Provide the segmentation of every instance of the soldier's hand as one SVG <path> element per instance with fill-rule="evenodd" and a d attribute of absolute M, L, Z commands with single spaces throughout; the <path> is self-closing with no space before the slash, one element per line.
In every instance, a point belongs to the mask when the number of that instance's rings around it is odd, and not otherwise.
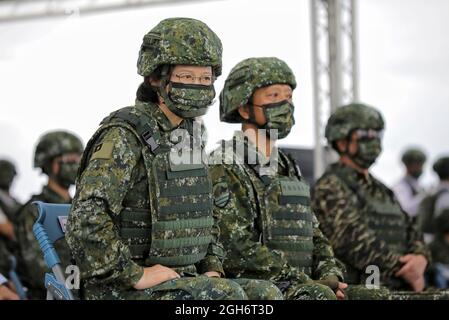
<path fill-rule="evenodd" d="M 216 277 L 220 278 L 221 276 L 219 275 L 221 274 L 215 271 L 207 271 L 209 272 L 205 272 L 204 275 L 206 275 L 208 277 Z"/>
<path fill-rule="evenodd" d="M 172 269 L 158 264 L 154 266 L 150 267 L 144 269 L 144 274 L 134 287 L 134 288 L 138 290 L 142 290 L 147 289 L 167 281 L 175 279 L 181 276 Z"/>
<path fill-rule="evenodd" d="M 404 264 L 400 270 L 395 273 L 396 277 L 401 277 L 411 285 L 414 291 L 419 292 L 424 289 L 424 273 L 428 263 L 426 259 L 423 255 L 410 254 L 400 257 L 400 262 Z"/>
<path fill-rule="evenodd" d="M 15 240 L 14 228 L 11 222 L 7 221 L 5 222 L 0 224 L 0 234 L 5 236 L 6 237 L 11 240 Z"/>
<path fill-rule="evenodd" d="M 315 280 L 314 282 L 322 284 L 327 286 L 333 290 L 335 292 L 337 299 L 341 300 L 345 299 L 345 295 L 344 291 L 348 286 L 347 284 L 339 281 L 338 277 L 334 276 L 330 276 L 320 280 Z"/>
<path fill-rule="evenodd" d="M 348 287 L 348 284 L 341 282 L 339 282 L 338 285 L 338 289 L 335 291 L 337 299 L 339 300 L 343 300 L 345 299 L 345 295 L 344 290 L 345 289 Z"/>
<path fill-rule="evenodd" d="M 19 299 L 18 295 L 11 290 L 6 286 L 4 285 L 0 285 L 0 300 L 19 300 Z"/>

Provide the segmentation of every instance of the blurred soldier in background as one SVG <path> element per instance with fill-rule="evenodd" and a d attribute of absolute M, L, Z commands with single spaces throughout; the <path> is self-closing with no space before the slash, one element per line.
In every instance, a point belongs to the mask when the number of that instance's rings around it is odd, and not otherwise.
<path fill-rule="evenodd" d="M 15 222 L 16 234 L 20 249 L 20 255 L 19 264 L 23 282 L 29 291 L 28 295 L 30 299 L 46 299 L 46 290 L 44 284 L 44 275 L 48 270 L 44 260 L 42 252 L 32 230 L 34 224 L 39 215 L 32 201 L 41 201 L 49 203 L 71 203 L 71 197 L 69 193 L 70 186 L 74 184 L 83 148 L 83 144 L 79 138 L 71 133 L 63 131 L 54 131 L 45 134 L 40 138 L 37 144 L 34 155 L 34 167 L 41 169 L 44 174 L 48 176 L 48 184 L 44 186 L 40 194 L 33 196 L 19 211 Z M 55 248 L 58 253 L 64 267 L 71 264 L 71 257 L 70 252 L 64 239 L 55 243 Z"/>
<path fill-rule="evenodd" d="M 444 157 L 436 161 L 433 168 L 439 179 L 439 184 L 434 192 L 422 200 L 419 209 L 419 222 L 425 237 L 426 242 L 430 243 L 433 239 L 438 223 L 442 221 L 439 217 L 449 206 L 449 157 Z"/>
<path fill-rule="evenodd" d="M 292 103 L 292 93 L 296 86 L 294 74 L 284 61 L 274 58 L 251 58 L 242 61 L 233 68 L 226 81 L 220 96 L 220 117 L 222 121 L 233 123 L 242 123 L 242 131 L 237 131 L 231 141 L 222 141 L 221 146 L 210 155 L 210 170 L 214 186 L 214 212 L 219 220 L 220 237 L 227 253 L 224 269 L 228 276 L 238 278 L 245 277 L 271 280 L 278 285 L 286 298 L 291 300 L 344 298 L 344 290 L 347 286 L 343 281 L 342 273 L 334 258 L 332 249 L 326 238 L 319 229 L 318 222 L 310 207 L 310 198 L 309 187 L 292 158 L 286 155 L 274 145 L 277 139 L 283 139 L 288 135 L 294 124 L 294 107 Z"/>
<path fill-rule="evenodd" d="M 14 164 L 9 161 L 5 160 L 0 160 L 0 216 L 3 216 L 3 218 L 0 217 L 0 233 L 12 240 L 14 231 L 13 228 L 12 221 L 14 221 L 16 214 L 21 205 L 15 198 L 11 196 L 10 189 L 13 183 L 14 179 L 17 174 Z"/>
<path fill-rule="evenodd" d="M 418 293 L 423 291 L 425 287 L 424 273 L 429 262 L 430 254 L 425 245 L 418 227 L 402 209 L 391 190 L 369 173 L 369 169 L 380 155 L 382 149 L 381 145 L 384 127 L 384 121 L 380 113 L 374 108 L 361 104 L 351 104 L 337 109 L 327 123 L 325 134 L 328 141 L 340 156 L 339 162 L 329 165 L 324 175 L 316 182 L 313 205 L 324 234 L 329 238 L 337 257 L 346 265 L 347 271 L 345 278 L 348 283 L 365 283 L 369 275 L 366 270 L 368 266 L 378 267 L 380 275 L 378 283 L 394 290 L 410 290 Z M 419 298 L 439 299 L 438 295 L 423 296 L 401 294 L 401 296 L 391 296 L 403 299 Z"/>
<path fill-rule="evenodd" d="M 10 189 L 17 173 L 14 165 L 10 161 L 4 160 L 0 160 L 0 273 L 8 274 L 10 267 L 9 255 L 18 255 L 18 249 L 13 222 L 16 218 L 17 212 L 20 207 L 20 203 L 10 195 Z"/>
<path fill-rule="evenodd" d="M 440 288 L 447 289 L 449 282 L 449 157 L 443 157 L 436 161 L 433 167 L 440 180 L 439 184 L 435 192 L 424 199 L 420 206 L 419 215 L 421 225 L 425 235 L 430 243 L 430 247 L 432 255 L 432 265 L 430 275 L 430 283 Z"/>
<path fill-rule="evenodd" d="M 408 149 L 403 155 L 401 160 L 406 169 L 406 174 L 400 181 L 393 186 L 393 191 L 401 206 L 410 217 L 416 217 L 418 213 L 418 208 L 425 195 L 425 190 L 419 185 L 419 178 L 422 174 L 424 165 L 426 161 L 426 156 L 423 151 L 416 149 Z"/>

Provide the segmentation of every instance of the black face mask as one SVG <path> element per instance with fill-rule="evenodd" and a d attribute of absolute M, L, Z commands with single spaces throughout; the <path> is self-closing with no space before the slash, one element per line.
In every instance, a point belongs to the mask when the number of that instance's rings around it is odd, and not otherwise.
<path fill-rule="evenodd" d="M 411 176 L 416 179 L 419 179 L 423 172 L 422 170 L 417 170 L 409 173 L 410 175 Z"/>

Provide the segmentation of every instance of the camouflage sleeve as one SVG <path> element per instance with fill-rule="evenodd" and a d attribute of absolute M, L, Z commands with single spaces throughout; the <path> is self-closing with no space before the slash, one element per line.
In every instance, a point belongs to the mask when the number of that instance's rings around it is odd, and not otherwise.
<path fill-rule="evenodd" d="M 0 273 L 3 273 L 4 275 L 8 274 L 9 269 L 9 265 L 8 261 L 9 253 L 7 249 L 6 239 L 0 235 Z"/>
<path fill-rule="evenodd" d="M 409 218 L 408 233 L 409 237 L 408 242 L 409 246 L 408 247 L 409 252 L 414 254 L 423 255 L 427 260 L 429 266 L 431 262 L 431 255 L 430 251 L 424 242 L 422 233 L 417 219 Z"/>
<path fill-rule="evenodd" d="M 215 210 L 213 214 L 214 218 L 214 224 L 212 233 L 213 239 L 209 245 L 206 257 L 196 265 L 198 273 L 204 273 L 210 271 L 215 271 L 221 274 L 222 277 L 224 277 L 225 273 L 223 269 L 222 263 L 225 256 L 224 248 L 223 247 L 219 240 L 220 229 L 219 228 L 217 216 Z"/>
<path fill-rule="evenodd" d="M 357 203 L 357 197 L 343 185 L 339 179 L 333 175 L 328 175 L 317 182 L 314 189 L 314 193 L 313 208 L 321 225 L 321 229 L 328 238 L 335 252 L 335 255 L 359 270 L 364 270 L 369 265 L 376 265 L 380 268 L 382 275 L 389 278 L 400 268 L 401 264 L 399 261 L 400 256 L 388 250 L 386 243 L 382 240 L 378 239 L 374 233 L 369 227 L 363 216 L 359 214 Z"/>
<path fill-rule="evenodd" d="M 279 254 L 270 250 L 264 245 L 260 241 L 255 230 L 255 223 L 256 215 L 251 205 L 251 200 L 248 195 L 248 191 L 240 182 L 238 177 L 233 171 L 231 167 L 219 165 L 213 165 L 211 168 L 211 174 L 214 187 L 214 211 L 219 221 L 220 231 L 220 239 L 225 245 L 226 259 L 224 263 L 225 271 L 235 277 L 240 277 L 248 274 L 261 279 L 270 279 L 275 281 L 290 280 L 297 281 L 303 283 L 310 280 L 307 275 L 288 265 L 287 261 Z"/>
<path fill-rule="evenodd" d="M 319 226 L 319 222 L 314 214 L 313 239 L 314 246 L 313 255 L 313 261 L 314 279 L 324 279 L 330 276 L 336 276 L 342 281 L 344 280 L 342 270 L 338 266 L 334 254 L 333 250 L 326 236 L 322 232 Z"/>
<path fill-rule="evenodd" d="M 199 273 L 204 273 L 210 271 L 215 271 L 221 274 L 223 278 L 225 275 L 222 264 L 225 255 L 223 246 L 219 241 L 219 234 L 220 232 L 217 218 L 214 212 L 214 225 L 212 235 L 213 239 L 208 248 L 207 254 L 205 258 L 199 262 L 196 266 Z M 201 141 L 203 149 L 207 142 L 207 129 L 204 125 L 203 120 L 200 120 L 202 139 Z"/>
<path fill-rule="evenodd" d="M 17 215 L 17 218 L 15 222 L 16 235 L 20 251 L 22 267 L 25 272 L 24 279 L 34 288 L 39 288 L 43 290 L 45 289 L 44 282 L 43 280 L 48 269 L 38 242 L 35 237 L 33 231 L 33 226 L 38 217 L 37 209 L 30 203 L 28 203 L 21 208 Z"/>
<path fill-rule="evenodd" d="M 126 289 L 131 288 L 141 277 L 143 273 L 143 268 L 134 263 L 131 259 L 129 248 L 120 240 L 118 231 L 113 221 L 120 213 L 122 206 L 122 202 L 130 186 L 134 168 L 140 156 L 140 145 L 136 137 L 124 128 L 115 127 L 107 131 L 103 136 L 99 138 L 96 145 L 105 144 L 112 146 L 109 151 L 97 156 L 91 157 L 89 163 L 77 182 L 77 191 L 73 203 L 67 226 L 67 234 L 66 238 L 79 267 L 83 278 L 93 278 L 104 283 L 113 283 Z"/>

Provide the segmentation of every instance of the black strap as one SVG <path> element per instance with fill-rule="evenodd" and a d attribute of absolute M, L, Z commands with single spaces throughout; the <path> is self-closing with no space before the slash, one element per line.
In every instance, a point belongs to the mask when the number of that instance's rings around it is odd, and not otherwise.
<path fill-rule="evenodd" d="M 150 124 L 152 122 L 150 118 L 144 114 L 138 116 L 130 112 L 130 108 L 124 108 L 115 112 L 105 119 L 102 123 L 106 120 L 109 121 L 114 118 L 118 118 L 125 121 L 133 127 L 136 131 L 144 143 L 149 147 L 152 152 L 157 153 L 160 145 L 160 136 L 159 132 L 154 131 Z"/>

